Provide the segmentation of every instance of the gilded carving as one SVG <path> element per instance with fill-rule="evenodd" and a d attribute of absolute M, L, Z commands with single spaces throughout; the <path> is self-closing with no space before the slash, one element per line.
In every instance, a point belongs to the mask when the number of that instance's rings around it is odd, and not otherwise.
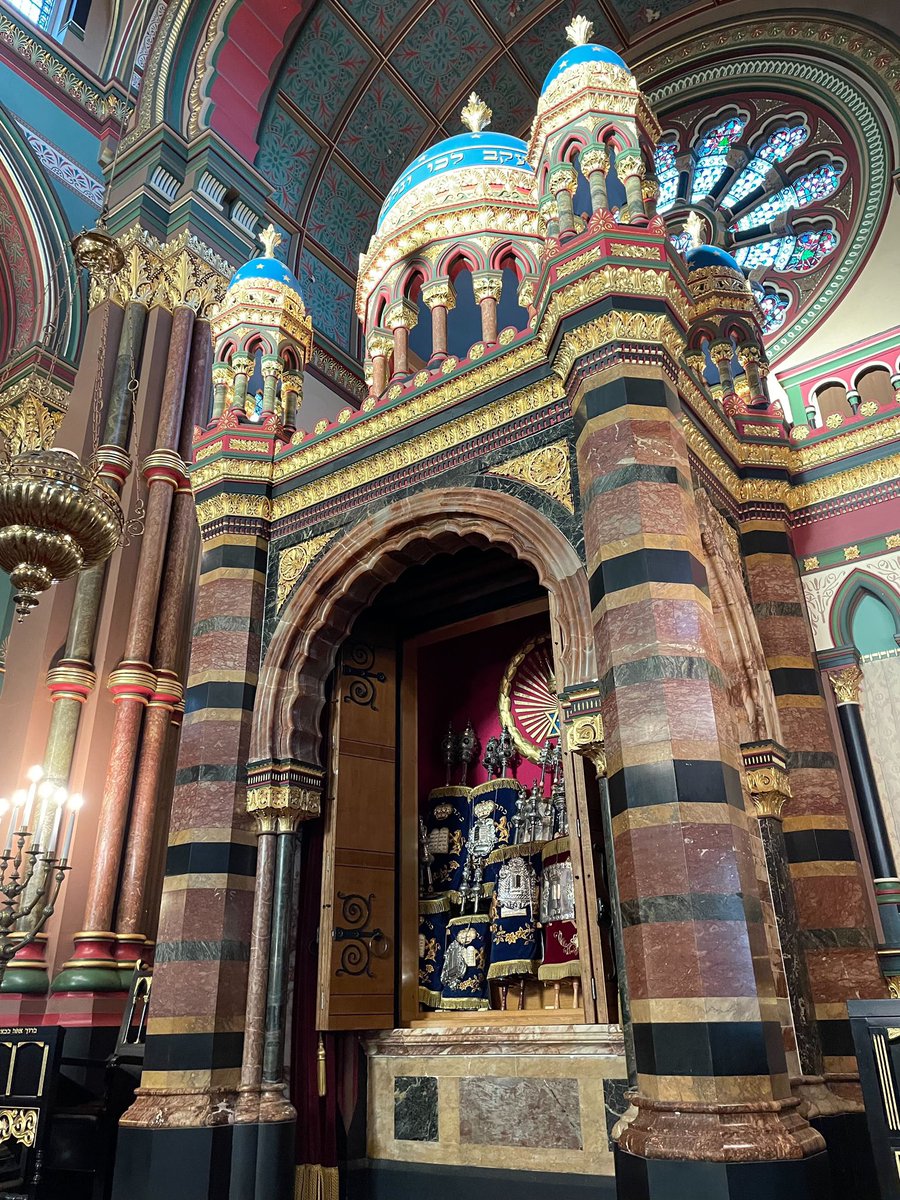
<path fill-rule="evenodd" d="M 599 775 L 606 775 L 607 763 L 604 745 L 604 733 L 602 719 L 599 713 L 576 717 L 568 725 L 566 731 L 566 744 L 569 751 L 578 753 L 592 761 Z"/>
<path fill-rule="evenodd" d="M 224 493 L 197 503 L 196 508 L 198 522 L 202 531 L 212 523 L 222 518 L 239 517 L 252 518 L 268 522 L 271 517 L 271 503 L 267 497 L 261 496 Z"/>
<path fill-rule="evenodd" d="M 268 785 L 248 789 L 246 804 L 247 811 L 256 817 L 260 830 L 265 831 L 292 828 L 298 820 L 309 819 L 319 816 L 321 811 L 321 791 L 315 788 L 292 785 Z"/>
<path fill-rule="evenodd" d="M 0 1108 L 0 1143 L 12 1140 L 28 1148 L 34 1147 L 38 1126 L 39 1110 L 35 1108 Z"/>
<path fill-rule="evenodd" d="M 773 764 L 768 764 L 745 771 L 745 779 L 757 816 L 781 819 L 784 804 L 793 797 L 787 771 L 781 767 Z"/>
<path fill-rule="evenodd" d="M 125 266 L 117 274 L 92 277 L 90 287 L 90 307 L 110 299 L 123 306 L 132 300 L 150 307 L 158 306 L 171 310 L 180 306 L 192 308 L 197 314 L 208 315 L 223 299 L 232 272 L 228 263 L 188 231 L 184 231 L 167 243 L 161 242 L 136 223 L 117 238 L 125 256 Z"/>
<path fill-rule="evenodd" d="M 827 672 L 828 679 L 834 693 L 837 706 L 850 705 L 859 705 L 863 673 L 857 665 L 849 665 L 842 670 Z"/>
<path fill-rule="evenodd" d="M 490 468 L 489 473 L 508 477 L 525 483 L 555 500 L 570 512 L 575 512 L 572 497 L 570 461 L 568 444 L 564 439 L 513 458 L 497 466 Z"/>
<path fill-rule="evenodd" d="M 333 539 L 339 531 L 332 530 L 287 548 L 279 554 L 276 599 L 276 609 L 280 610 L 294 586 L 306 571 L 312 561 Z"/>

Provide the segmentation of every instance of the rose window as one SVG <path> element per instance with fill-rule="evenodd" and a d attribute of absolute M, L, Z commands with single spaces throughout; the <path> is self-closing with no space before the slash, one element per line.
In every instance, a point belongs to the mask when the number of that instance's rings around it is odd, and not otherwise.
<path fill-rule="evenodd" d="M 841 258 L 837 252 L 850 221 L 853 194 L 853 171 L 847 160 L 843 133 L 832 115 L 806 104 L 801 112 L 794 98 L 753 98 L 706 117 L 695 107 L 684 114 L 670 113 L 663 117 L 664 131 L 654 159 L 659 188 L 657 209 L 667 220 L 672 242 L 684 253 L 700 229 L 702 238 L 727 250 L 744 269 L 757 292 L 764 315 L 764 329 L 770 342 L 808 306 L 811 298 Z"/>

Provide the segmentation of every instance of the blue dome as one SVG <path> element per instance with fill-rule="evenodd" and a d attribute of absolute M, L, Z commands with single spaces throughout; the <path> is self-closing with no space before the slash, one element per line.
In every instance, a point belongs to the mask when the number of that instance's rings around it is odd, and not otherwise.
<path fill-rule="evenodd" d="M 732 255 L 717 247 L 705 244 L 688 248 L 684 256 L 688 265 L 692 270 L 710 267 L 726 267 L 743 276 L 743 270 Z"/>
<path fill-rule="evenodd" d="M 629 69 L 623 59 L 613 51 L 606 47 L 591 43 L 580 45 L 572 47 L 557 59 L 547 76 L 541 90 L 542 96 L 553 82 L 565 71 L 570 67 L 590 63 L 611 65 L 628 71 Z"/>
<path fill-rule="evenodd" d="M 406 169 L 387 195 L 380 211 L 376 228 L 380 229 L 388 214 L 400 200 L 420 184 L 461 169 L 481 166 L 513 168 L 521 171 L 524 185 L 529 187 L 533 176 L 533 171 L 526 161 L 527 146 L 523 140 L 485 128 L 479 132 L 467 132 L 442 141 L 421 153 Z"/>
<path fill-rule="evenodd" d="M 293 272 L 281 261 L 273 257 L 264 256 L 252 260 L 246 263 L 235 272 L 229 284 L 229 289 L 242 282 L 275 282 L 283 285 L 301 295 L 301 289 L 300 284 Z"/>

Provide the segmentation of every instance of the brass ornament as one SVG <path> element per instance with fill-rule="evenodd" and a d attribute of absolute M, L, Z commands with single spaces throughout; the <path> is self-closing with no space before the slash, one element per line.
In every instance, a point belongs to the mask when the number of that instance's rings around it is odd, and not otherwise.
<path fill-rule="evenodd" d="M 463 125 L 472 132 L 476 133 L 480 132 L 490 124 L 493 114 L 489 106 L 473 91 L 470 95 L 466 105 L 461 111 L 461 120 Z"/>
<path fill-rule="evenodd" d="M 567 749 L 589 759 L 595 765 L 598 775 L 604 776 L 607 772 L 607 762 L 604 743 L 604 733 L 602 719 L 599 713 L 575 717 L 566 727 L 566 743 Z"/>
<path fill-rule="evenodd" d="M 768 765 L 745 771 L 745 780 L 757 817 L 770 817 L 781 820 L 784 804 L 793 797 L 787 770 L 775 765 Z"/>
<path fill-rule="evenodd" d="M 826 673 L 838 706 L 860 704 L 860 693 L 863 680 L 863 672 L 858 666 L 851 664 L 837 671 L 830 671 Z"/>
<path fill-rule="evenodd" d="M 276 609 L 280 610 L 295 585 L 306 571 L 313 560 L 334 538 L 340 530 L 332 530 L 285 549 L 279 554 L 276 596 Z"/>
<path fill-rule="evenodd" d="M 564 439 L 506 461 L 489 469 L 488 473 L 508 477 L 522 482 L 547 495 L 567 509 L 571 513 L 575 512 L 572 496 L 569 445 Z"/>
<path fill-rule="evenodd" d="M 0 1108 L 0 1142 L 12 1141 L 28 1148 L 34 1147 L 37 1133 L 39 1118 L 39 1110 L 34 1108 L 13 1107 L 15 1108 Z"/>

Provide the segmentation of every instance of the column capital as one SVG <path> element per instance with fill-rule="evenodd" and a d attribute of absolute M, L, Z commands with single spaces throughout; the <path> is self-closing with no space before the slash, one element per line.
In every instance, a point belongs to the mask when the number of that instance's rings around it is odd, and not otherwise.
<path fill-rule="evenodd" d="M 770 817 L 781 820 L 785 803 L 793 797 L 787 767 L 787 751 L 772 739 L 762 741 L 742 744 L 741 749 L 744 765 L 744 778 L 758 818 Z"/>
<path fill-rule="evenodd" d="M 645 178 L 647 168 L 641 156 L 637 153 L 632 152 L 617 156 L 615 163 L 616 171 L 623 184 L 627 178 L 635 176 L 641 180 Z"/>
<path fill-rule="evenodd" d="M 577 173 L 574 167 L 569 164 L 560 164 L 551 170 L 548 183 L 550 190 L 555 194 L 561 191 L 567 191 L 573 195 L 577 189 Z"/>
<path fill-rule="evenodd" d="M 845 705 L 859 705 L 863 674 L 861 668 L 857 665 L 849 665 L 842 668 L 825 671 L 835 697 L 836 703 L 838 707 Z"/>
<path fill-rule="evenodd" d="M 588 178 L 599 170 L 605 175 L 608 171 L 610 166 L 608 150 L 604 146 L 597 144 L 588 144 L 579 156 L 579 163 L 582 173 Z"/>
<path fill-rule="evenodd" d="M 741 365 L 746 366 L 747 363 L 754 363 L 759 364 L 762 360 L 762 352 L 758 346 L 750 344 L 739 345 L 736 349 L 736 355 Z"/>
<path fill-rule="evenodd" d="M 284 366 L 280 359 L 277 355 L 263 355 L 261 362 L 261 372 L 263 379 L 270 378 L 281 378 L 284 372 Z"/>
<path fill-rule="evenodd" d="M 424 302 L 429 308 L 442 307 L 449 311 L 455 308 L 456 302 L 456 296 L 455 287 L 449 277 L 439 277 L 422 286 L 422 297 Z"/>
<path fill-rule="evenodd" d="M 253 356 L 242 354 L 236 354 L 232 356 L 231 363 L 232 368 L 235 374 L 244 374 L 248 375 L 252 374 L 255 364 L 255 360 Z"/>
<path fill-rule="evenodd" d="M 607 770 L 603 722 L 600 709 L 602 694 L 599 681 L 592 680 L 567 687 L 559 696 L 563 725 L 565 732 L 567 750 L 577 753 L 590 760 L 594 765 L 599 775 L 605 775 Z"/>
<path fill-rule="evenodd" d="M 479 305 L 484 299 L 489 298 L 499 301 L 502 289 L 503 279 L 503 271 L 487 270 L 472 273 L 473 289 L 476 301 Z"/>
<path fill-rule="evenodd" d="M 268 761 L 249 764 L 247 771 L 248 783 L 246 809 L 256 820 L 260 832 L 285 832 L 295 827 L 297 822 L 320 816 L 325 772 L 320 768 L 303 763 L 280 761 Z"/>
<path fill-rule="evenodd" d="M 212 379 L 213 385 L 229 385 L 233 383 L 234 373 L 234 369 L 231 364 L 224 362 L 216 362 L 212 368 Z"/>
<path fill-rule="evenodd" d="M 734 354 L 734 346 L 730 341 L 720 340 L 712 342 L 709 346 L 709 353 L 713 362 L 717 364 L 724 362 L 730 362 Z"/>
<path fill-rule="evenodd" d="M 391 304 L 386 308 L 382 318 L 385 326 L 392 331 L 399 327 L 411 329 L 417 325 L 418 319 L 418 307 L 407 299 L 399 299 Z"/>
<path fill-rule="evenodd" d="M 391 332 L 385 328 L 377 327 L 368 334 L 367 345 L 368 354 L 372 359 L 389 357 L 393 350 L 393 338 Z"/>

